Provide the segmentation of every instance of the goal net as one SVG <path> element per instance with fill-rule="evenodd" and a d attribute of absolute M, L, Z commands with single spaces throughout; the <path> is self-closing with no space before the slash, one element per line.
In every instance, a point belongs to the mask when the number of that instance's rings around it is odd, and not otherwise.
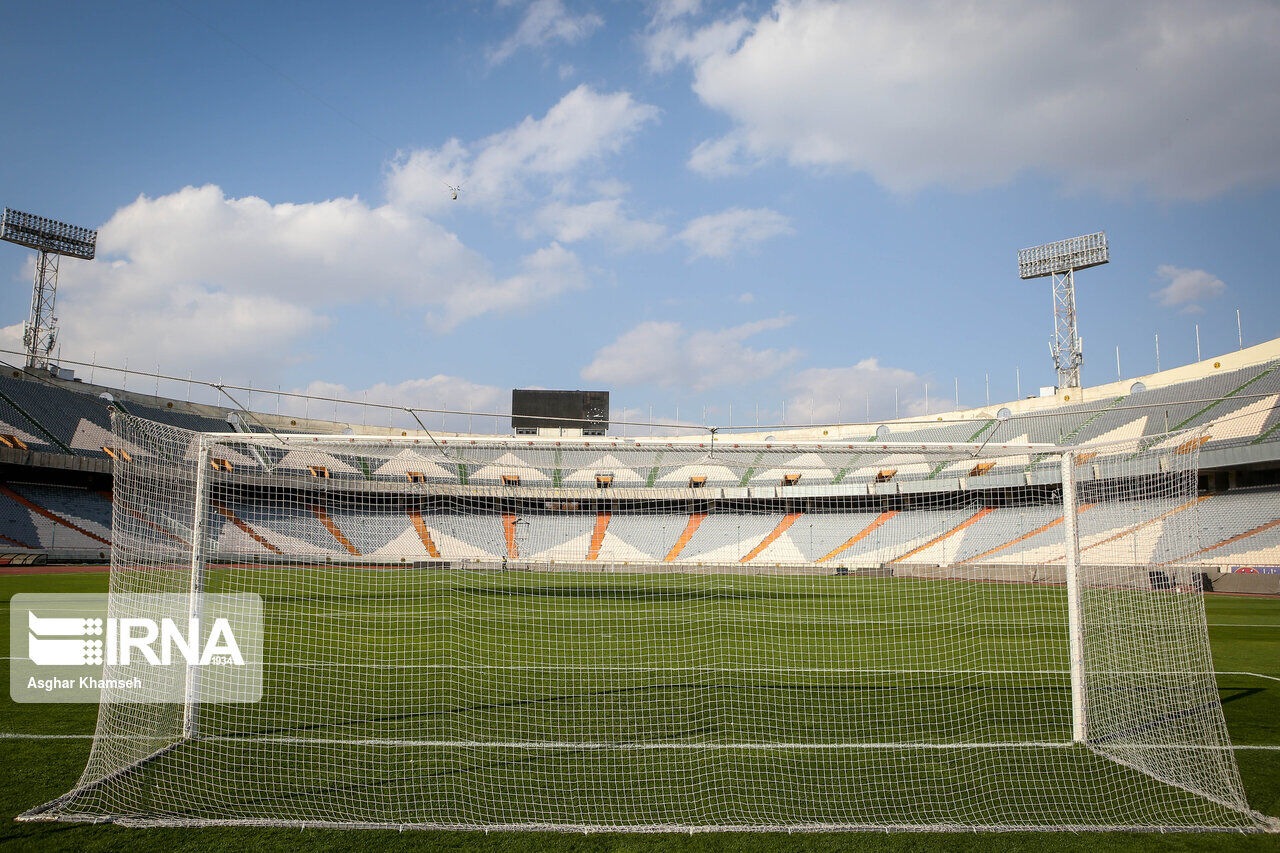
<path fill-rule="evenodd" d="M 1197 440 L 1185 435 L 1089 449 L 1020 445 L 897 446 L 870 438 L 789 444 L 667 439 L 507 439 L 197 434 L 116 414 L 111 606 L 142 593 L 259 595 L 264 616 L 262 696 L 257 702 L 216 702 L 191 689 L 180 702 L 104 696 L 90 758 L 75 789 L 24 818 L 148 823 L 657 830 L 760 829 L 1264 828 L 1267 820 L 1247 806 L 1217 695 L 1196 566 Z"/>

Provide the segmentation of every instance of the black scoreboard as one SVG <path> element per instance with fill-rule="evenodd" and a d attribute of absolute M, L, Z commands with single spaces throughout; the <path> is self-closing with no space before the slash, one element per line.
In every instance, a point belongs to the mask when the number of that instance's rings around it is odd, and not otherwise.
<path fill-rule="evenodd" d="M 605 435 L 609 421 L 609 391 L 582 391 L 515 389 L 512 393 L 512 427 L 516 434 L 537 434 L 538 429 L 581 429 L 584 435 Z"/>

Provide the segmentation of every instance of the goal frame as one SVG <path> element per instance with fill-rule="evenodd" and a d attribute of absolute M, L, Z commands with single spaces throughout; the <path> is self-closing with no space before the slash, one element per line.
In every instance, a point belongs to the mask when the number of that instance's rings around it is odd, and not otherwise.
<path fill-rule="evenodd" d="M 1051 444 L 1023 443 L 923 443 L 872 441 L 867 446 L 881 452 L 918 453 L 932 451 L 1012 456 L 1033 455 L 1042 460 L 1056 456 L 1061 479 L 1061 502 L 1065 548 L 1064 558 L 1072 743 L 1089 749 L 1088 678 L 1085 654 L 1083 588 L 1080 557 L 1079 504 L 1076 477 L 1078 450 Z M 208 433 L 198 435 L 195 446 L 195 468 L 189 568 L 190 616 L 198 616 L 198 602 L 205 589 L 206 574 L 213 552 L 207 538 L 207 522 L 211 510 L 214 479 L 209 473 L 215 450 L 220 444 L 284 447 L 309 446 L 336 447 L 342 444 L 429 445 L 437 440 L 430 436 L 285 435 L 281 436 L 256 433 Z M 20 819 L 55 819 L 46 815 L 74 795 L 132 774 L 156 759 L 202 736 L 197 667 L 188 666 L 182 713 L 181 740 L 168 745 L 105 778 L 78 787 L 71 792 L 22 815 Z M 846 826 L 790 824 L 771 826 L 749 824 L 738 826 L 716 824 L 712 826 L 674 826 L 666 828 L 690 831 L 875 829 L 927 830 L 935 827 L 906 824 L 899 826 Z M 459 829 L 543 829 L 577 831 L 599 829 L 628 830 L 627 826 L 594 827 L 553 824 L 539 827 L 523 824 L 512 826 L 466 824 Z M 829 446 L 837 442 L 800 440 L 781 442 L 735 442 L 738 448 L 753 448 Z M 522 437 L 518 440 L 485 439 L 485 443 L 554 446 L 562 441 L 552 438 Z M 697 445 L 694 440 L 636 439 L 627 443 L 674 446 Z M 363 824 L 345 822 L 329 824 L 322 820 L 306 820 L 307 825 L 329 825 L 354 828 Z M 1042 829 L 1100 829 L 1104 827 L 1071 827 L 1052 825 Z M 440 442 L 455 446 L 470 440 L 453 437 Z M 1161 828 L 1142 825 L 1115 829 L 1153 830 Z M 240 825 L 247 821 L 228 819 L 227 824 Z M 973 827 L 1004 830 L 1007 826 Z M 367 826 L 385 828 L 388 824 L 374 823 Z M 201 822 L 213 824 L 223 823 L 215 819 Z"/>
<path fill-rule="evenodd" d="M 995 448 L 1010 454 L 1042 454 L 1058 456 L 1063 487 L 1062 496 L 1065 542 L 1065 580 L 1068 620 L 1068 638 L 1073 742 L 1087 744 L 1087 714 L 1078 522 L 1078 505 L 1074 472 L 1076 451 L 1044 443 L 1002 443 Z M 310 439 L 313 444 L 321 438 L 333 443 L 335 436 L 268 436 L 238 433 L 213 433 L 199 437 L 196 451 L 197 469 L 194 498 L 191 556 L 191 616 L 198 616 L 197 604 L 204 590 L 206 563 L 204 552 L 205 518 L 209 508 L 210 483 L 207 474 L 214 445 L 226 442 L 276 446 Z M 189 740 L 199 736 L 198 668 L 189 664 L 183 712 L 183 738 Z M 874 446 L 884 451 L 916 452 L 932 449 L 986 451 L 986 445 L 975 443 L 922 443 L 876 442 Z M 420 443 L 419 438 L 385 436 L 343 436 L 350 442 Z M 548 444 L 560 444 L 556 438 L 543 438 Z M 770 448 L 772 443 L 759 442 L 759 447 Z M 801 446 L 805 442 L 786 442 Z M 822 445 L 814 440 L 810 445 Z"/>

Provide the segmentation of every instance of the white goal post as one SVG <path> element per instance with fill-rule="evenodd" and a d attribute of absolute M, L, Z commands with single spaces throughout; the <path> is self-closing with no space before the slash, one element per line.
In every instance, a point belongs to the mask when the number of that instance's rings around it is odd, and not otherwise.
<path fill-rule="evenodd" d="M 191 554 L 190 565 L 188 617 L 198 619 L 200 615 L 200 605 L 205 584 L 205 527 L 209 504 L 210 443 L 198 438 L 195 447 L 195 477 L 190 548 Z M 198 735 L 198 667 L 189 663 L 186 669 L 186 681 L 182 733 L 184 739 L 192 739 Z"/>
<path fill-rule="evenodd" d="M 189 667 L 183 702 L 105 701 L 85 773 L 73 791 L 21 817 L 150 825 L 218 824 L 592 830 L 1275 829 L 1246 802 L 1218 700 L 1195 564 L 1198 444 L 1194 436 L 1172 435 L 1095 448 L 1020 444 L 893 444 L 876 440 L 764 443 L 599 438 L 554 440 L 230 434 L 196 434 L 117 413 L 111 594 L 178 593 L 255 593 L 266 619 L 261 700 L 227 704 L 201 699 L 199 666 Z"/>
<path fill-rule="evenodd" d="M 1063 555 L 1065 571 L 1066 602 L 1068 621 L 1068 646 L 1071 696 L 1073 741 L 1084 744 L 1087 740 L 1087 705 L 1085 701 L 1083 615 L 1080 569 L 1080 549 L 1078 525 L 1078 502 L 1074 474 L 1075 453 L 1066 450 L 1060 456 L 1063 516 Z"/>

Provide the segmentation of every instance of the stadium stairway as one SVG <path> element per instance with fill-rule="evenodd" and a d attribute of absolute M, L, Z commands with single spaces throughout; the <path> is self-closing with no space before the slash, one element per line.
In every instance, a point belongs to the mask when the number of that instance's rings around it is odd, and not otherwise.
<path fill-rule="evenodd" d="M 752 550 L 741 558 L 738 562 L 745 563 L 749 562 L 762 552 L 781 536 L 801 517 L 802 513 L 787 513 L 778 523 Z"/>
<path fill-rule="evenodd" d="M 762 541 L 783 519 L 783 513 L 771 511 L 738 515 L 712 513 L 703 520 L 680 553 L 680 562 L 711 563 L 737 562 L 752 548 L 748 543 Z"/>
<path fill-rule="evenodd" d="M 849 511 L 824 511 L 819 507 L 810 506 L 806 508 L 804 517 L 797 521 L 777 545 L 761 556 L 785 558 L 789 556 L 795 558 L 797 550 L 803 562 L 814 562 L 840 545 L 876 519 L 880 512 L 867 510 Z M 790 548 L 784 540 L 790 540 Z"/>
<path fill-rule="evenodd" d="M 356 550 L 356 555 L 365 556 L 398 554 L 404 550 L 404 542 L 399 549 L 386 550 L 412 529 L 404 512 L 392 507 L 380 507 L 368 510 L 354 508 L 342 502 L 327 504 L 323 509 L 331 522 Z"/>
<path fill-rule="evenodd" d="M 508 543 L 503 516 L 497 513 L 452 512 L 446 511 L 436 513 L 422 510 L 422 517 L 441 555 L 446 559 L 473 558 L 496 561 L 508 555 L 508 546 L 514 543 L 515 515 L 512 516 L 512 539 Z"/>
<path fill-rule="evenodd" d="M 506 556 L 513 559 L 519 558 L 519 552 L 515 527 L 517 519 L 515 515 L 510 513 L 503 513 L 502 518 L 506 549 Z"/>
<path fill-rule="evenodd" d="M 1063 445 L 1068 445 L 1076 442 L 1085 431 L 1099 421 L 1109 412 L 1125 400 L 1126 396 L 1119 396 L 1068 432 L 1064 433 L 1056 443 Z M 1036 454 L 1028 463 L 1023 471 L 1029 472 L 1041 461 L 1047 458 L 1047 454 Z"/>
<path fill-rule="evenodd" d="M 1013 547 L 1050 530 L 1063 523 L 1063 517 L 1059 516 L 1050 521 L 1004 543 L 981 553 L 959 560 L 957 564 L 962 564 L 980 561 Z M 1080 507 L 1080 512 L 1084 512 L 1093 506 L 1092 504 L 1085 504 Z"/>
<path fill-rule="evenodd" d="M 1157 516 L 1123 528 L 1114 534 L 1097 541 L 1081 547 L 1080 552 L 1082 556 L 1092 549 L 1106 545 L 1137 533 L 1152 525 L 1157 524 L 1176 514 L 1196 506 L 1211 496 L 1205 495 L 1188 502 L 1184 503 Z M 1056 562 L 1065 561 L 1065 554 L 1054 558 L 1049 562 Z M 1081 507 L 1081 512 L 1094 505 L 1086 504 Z"/>
<path fill-rule="evenodd" d="M 411 508 L 408 513 L 415 530 L 428 554 L 435 559 L 440 559 L 441 555 L 432 537 L 429 529 L 423 519 L 420 511 L 415 508 Z"/>
<path fill-rule="evenodd" d="M 561 517 L 533 512 L 519 516 L 516 524 L 517 550 L 523 559 L 537 561 L 581 561 L 590 549 L 595 530 L 599 523 L 599 515 L 584 513 L 569 513 Z"/>
<path fill-rule="evenodd" d="M 184 547 L 190 548 L 191 544 L 189 540 L 147 518 L 135 508 L 122 501 L 117 501 L 112 492 L 104 492 L 103 495 L 112 502 L 113 506 L 169 540 L 180 544 Z"/>
<path fill-rule="evenodd" d="M 676 512 L 660 512 L 636 514 L 612 510 L 607 532 L 602 543 L 598 560 L 613 562 L 661 562 L 682 530 L 688 526 L 689 514 Z"/>
<path fill-rule="evenodd" d="M 972 433 L 965 439 L 966 443 L 972 443 L 976 442 L 991 428 L 998 425 L 999 421 L 996 419 L 989 419 L 982 424 L 977 430 Z M 931 480 L 937 477 L 950 463 L 945 461 L 936 464 L 932 469 L 926 479 Z M 990 434 L 994 437 L 994 431 Z"/>
<path fill-rule="evenodd" d="M 101 447 L 111 428 L 107 406 L 101 401 L 88 396 L 38 382 L 6 377 L 0 377 L 0 395 L 52 441 L 63 453 L 104 457 Z"/>
<path fill-rule="evenodd" d="M 230 507 L 218 500 L 211 499 L 210 504 L 223 518 L 270 552 L 278 555 L 282 553 L 281 549 L 271 543 L 235 513 Z"/>
<path fill-rule="evenodd" d="M 1280 431 L 1280 419 L 1278 419 L 1272 424 L 1263 430 L 1255 437 L 1250 442 L 1251 446 L 1261 444 L 1271 439 L 1273 435 Z M 1273 417 L 1277 414 L 1278 413 L 1273 413 Z"/>
<path fill-rule="evenodd" d="M 587 560 L 593 561 L 598 559 L 604 540 L 611 517 L 611 513 L 607 512 L 600 512 L 597 515 L 595 524 L 586 557 Z"/>
<path fill-rule="evenodd" d="M 903 563 L 909 558 L 945 541 L 951 537 L 965 530 L 994 511 L 993 507 L 983 507 L 964 521 L 924 543 L 889 561 L 890 564 Z"/>
<path fill-rule="evenodd" d="M 878 529 L 897 514 L 898 510 L 884 511 L 874 520 L 845 542 L 818 560 L 818 562 L 826 562 L 847 551 L 864 538 Z"/>
<path fill-rule="evenodd" d="M 5 531 L 0 536 L 0 540 L 20 548 L 35 550 L 42 550 L 39 533 L 32 519 L 30 511 L 17 502 L 9 499 L 0 499 L 0 526 Z"/>
<path fill-rule="evenodd" d="M 317 503 L 309 505 L 313 514 L 338 543 L 343 546 L 351 556 L 361 556 L 361 552 L 343 533 L 339 527 L 331 518 L 323 506 Z"/>
<path fill-rule="evenodd" d="M 19 504 L 23 507 L 55 523 L 103 545 L 110 546 L 110 540 L 39 504 L 5 485 L 0 485 L 0 494 Z"/>
<path fill-rule="evenodd" d="M 1235 544 L 1246 539 L 1271 530 L 1280 526 L 1280 518 L 1277 518 L 1251 529 L 1209 546 L 1202 548 L 1187 555 L 1180 560 L 1172 561 L 1177 562 L 1189 561 L 1203 554 Z"/>
<path fill-rule="evenodd" d="M 1280 492 L 1273 489 L 1243 489 L 1218 494 L 1205 501 L 1198 518 L 1202 546 L 1185 555 L 1181 559 L 1227 566 L 1233 562 L 1258 563 L 1280 566 Z"/>
<path fill-rule="evenodd" d="M 665 562 L 671 562 L 676 560 L 692 538 L 702 523 L 707 517 L 707 513 L 694 512 L 690 516 L 686 526 L 677 541 L 663 558 Z"/>
<path fill-rule="evenodd" d="M 10 487 L 28 500 L 61 517 L 105 541 L 111 540 L 111 504 L 101 494 L 77 487 L 30 483 L 9 483 Z"/>

